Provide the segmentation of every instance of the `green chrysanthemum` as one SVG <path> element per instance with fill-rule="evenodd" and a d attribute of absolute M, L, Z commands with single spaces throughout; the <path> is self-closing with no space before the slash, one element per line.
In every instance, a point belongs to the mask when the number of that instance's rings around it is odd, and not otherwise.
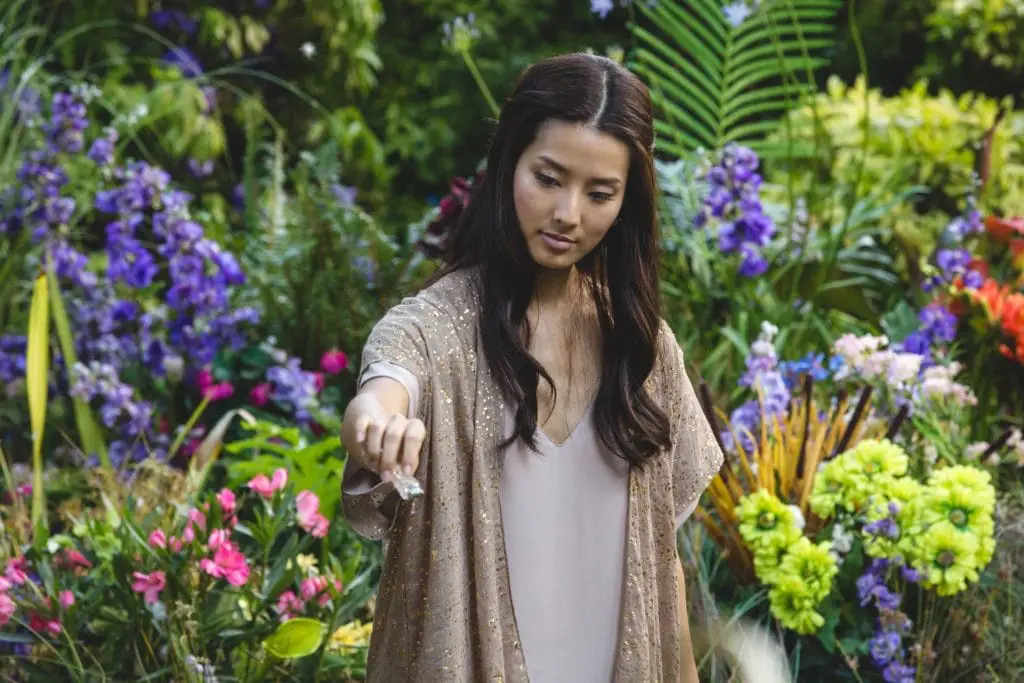
<path fill-rule="evenodd" d="M 819 603 L 832 591 L 832 582 L 839 570 L 835 559 L 830 553 L 831 544 L 827 542 L 813 544 L 807 537 L 801 536 L 795 543 L 789 546 L 779 566 L 779 575 L 799 577 L 804 583 L 810 595 L 817 597 Z"/>
<path fill-rule="evenodd" d="M 810 502 L 812 510 L 819 516 L 825 518 L 833 516 L 838 508 L 842 508 L 849 512 L 861 512 L 871 500 L 889 499 L 891 490 L 907 472 L 908 458 L 903 450 L 888 440 L 863 440 L 854 448 L 842 454 L 827 464 L 816 477 Z"/>
<path fill-rule="evenodd" d="M 780 577 L 768 592 L 771 611 L 783 626 L 800 634 L 813 634 L 825 624 L 824 617 L 816 610 L 821 599 L 810 590 L 806 583 L 798 576 L 789 575 Z"/>
<path fill-rule="evenodd" d="M 939 596 L 949 596 L 965 590 L 969 582 L 974 582 L 978 580 L 976 559 L 979 552 L 979 540 L 973 535 L 959 532 L 951 525 L 943 523 L 929 528 L 920 541 L 919 554 L 914 563 L 915 567 L 922 572 L 925 587 L 934 588 Z"/>
<path fill-rule="evenodd" d="M 802 537 L 795 511 L 766 490 L 759 490 L 741 499 L 736 509 L 740 521 L 739 528 L 740 535 L 754 556 L 755 572 L 762 581 L 770 583 L 778 567 L 783 551 Z"/>

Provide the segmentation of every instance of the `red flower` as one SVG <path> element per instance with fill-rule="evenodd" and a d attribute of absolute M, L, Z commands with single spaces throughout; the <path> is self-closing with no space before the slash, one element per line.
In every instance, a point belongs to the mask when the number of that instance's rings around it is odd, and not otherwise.
<path fill-rule="evenodd" d="M 1008 241 L 1014 234 L 1024 236 L 1024 218 L 1019 217 L 1007 218 L 1002 218 L 991 215 L 985 218 L 985 226 L 990 235 L 997 240 L 1004 242 Z"/>

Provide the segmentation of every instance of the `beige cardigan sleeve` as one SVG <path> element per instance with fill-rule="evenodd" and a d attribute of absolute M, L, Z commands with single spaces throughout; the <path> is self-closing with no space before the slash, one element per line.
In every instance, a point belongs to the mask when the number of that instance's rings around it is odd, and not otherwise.
<path fill-rule="evenodd" d="M 672 482 L 675 513 L 678 526 L 692 513 L 702 493 L 717 474 L 723 463 L 723 454 L 719 446 L 686 370 L 682 351 L 670 327 L 662 322 L 659 351 L 663 356 L 665 405 L 671 421 L 672 439 Z"/>

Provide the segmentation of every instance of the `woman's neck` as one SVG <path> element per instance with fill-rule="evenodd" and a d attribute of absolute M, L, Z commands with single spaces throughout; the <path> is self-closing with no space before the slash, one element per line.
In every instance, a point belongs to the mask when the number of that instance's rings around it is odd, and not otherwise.
<path fill-rule="evenodd" d="M 574 305 L 578 302 L 581 291 L 580 275 L 575 267 L 563 270 L 552 270 L 542 269 L 536 274 L 533 299 L 537 307 L 545 309 L 555 309 Z"/>

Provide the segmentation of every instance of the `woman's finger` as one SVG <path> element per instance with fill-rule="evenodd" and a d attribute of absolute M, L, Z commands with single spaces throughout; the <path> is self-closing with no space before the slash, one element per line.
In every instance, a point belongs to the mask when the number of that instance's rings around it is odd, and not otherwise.
<path fill-rule="evenodd" d="M 397 465 L 401 451 L 402 441 L 408 421 L 405 417 L 396 414 L 388 420 L 383 437 L 380 464 L 380 473 L 392 472 Z"/>
<path fill-rule="evenodd" d="M 424 423 L 418 419 L 413 419 L 407 423 L 402 443 L 402 448 L 399 463 L 407 476 L 412 476 L 418 467 L 422 445 L 426 436 L 426 429 Z"/>
<path fill-rule="evenodd" d="M 366 456 L 366 463 L 369 468 L 379 473 L 382 471 L 381 466 L 381 461 L 383 441 L 385 433 L 386 423 L 376 420 L 371 420 L 367 426 L 365 439 L 363 443 L 363 450 Z"/>

